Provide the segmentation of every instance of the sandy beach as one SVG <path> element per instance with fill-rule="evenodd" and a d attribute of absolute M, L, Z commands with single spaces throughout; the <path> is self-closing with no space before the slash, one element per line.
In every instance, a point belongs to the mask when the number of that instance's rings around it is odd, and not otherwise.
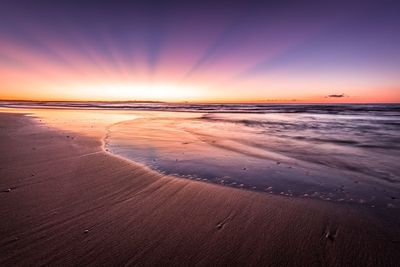
<path fill-rule="evenodd" d="M 231 188 L 224 186 L 161 175 L 138 164 L 104 152 L 100 136 L 71 132 L 47 126 L 22 114 L 0 113 L 0 266 L 7 266 L 171 266 L 400 266 L 400 225 L 374 215 L 362 207 L 310 199 L 294 198 Z"/>

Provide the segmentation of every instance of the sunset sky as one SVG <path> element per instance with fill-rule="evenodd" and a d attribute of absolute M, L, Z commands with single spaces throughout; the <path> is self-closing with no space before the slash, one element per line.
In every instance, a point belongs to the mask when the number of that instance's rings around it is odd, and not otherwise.
<path fill-rule="evenodd" d="M 400 102 L 400 1 L 295 1 L 291 3 L 282 1 L 272 4 L 260 1 L 50 1 L 0 1 L 0 99 L 53 100 L 126 100 L 230 102 Z"/>

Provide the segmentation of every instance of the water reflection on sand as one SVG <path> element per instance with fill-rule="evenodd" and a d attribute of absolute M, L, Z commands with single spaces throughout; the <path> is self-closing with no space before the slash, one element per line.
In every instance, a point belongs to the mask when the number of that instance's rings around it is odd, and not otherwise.
<path fill-rule="evenodd" d="M 355 202 L 372 206 L 397 207 L 399 197 L 400 173 L 397 162 L 400 155 L 399 144 L 399 121 L 397 116 L 384 117 L 380 116 L 282 113 L 276 114 L 230 114 L 206 113 L 202 114 L 184 113 L 176 113 L 176 116 L 143 118 L 114 124 L 109 130 L 105 146 L 112 152 L 142 163 L 163 173 L 193 179 L 213 182 L 224 185 L 292 196 L 314 197 L 326 200 Z"/>

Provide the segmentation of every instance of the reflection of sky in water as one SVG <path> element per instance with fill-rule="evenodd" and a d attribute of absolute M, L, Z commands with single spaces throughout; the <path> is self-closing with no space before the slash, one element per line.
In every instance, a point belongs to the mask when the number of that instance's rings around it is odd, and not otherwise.
<path fill-rule="evenodd" d="M 281 194 L 309 196 L 329 200 L 365 203 L 371 206 L 380 205 L 398 207 L 400 175 L 397 162 L 400 155 L 400 117 L 395 113 L 370 114 L 366 111 L 352 114 L 321 114 L 310 112 L 300 113 L 250 114 L 213 113 L 205 114 L 178 115 L 160 118 L 154 117 L 122 122 L 111 127 L 106 142 L 107 148 L 113 152 L 145 164 L 163 173 L 194 179 L 211 181 L 220 184 Z"/>

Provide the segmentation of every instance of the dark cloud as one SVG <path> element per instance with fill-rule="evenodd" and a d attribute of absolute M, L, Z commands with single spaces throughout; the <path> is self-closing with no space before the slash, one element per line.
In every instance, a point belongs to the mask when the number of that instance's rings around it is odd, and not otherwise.
<path fill-rule="evenodd" d="M 331 94 L 333 95 L 328 95 L 327 98 L 342 98 L 346 96 L 343 94 Z"/>

